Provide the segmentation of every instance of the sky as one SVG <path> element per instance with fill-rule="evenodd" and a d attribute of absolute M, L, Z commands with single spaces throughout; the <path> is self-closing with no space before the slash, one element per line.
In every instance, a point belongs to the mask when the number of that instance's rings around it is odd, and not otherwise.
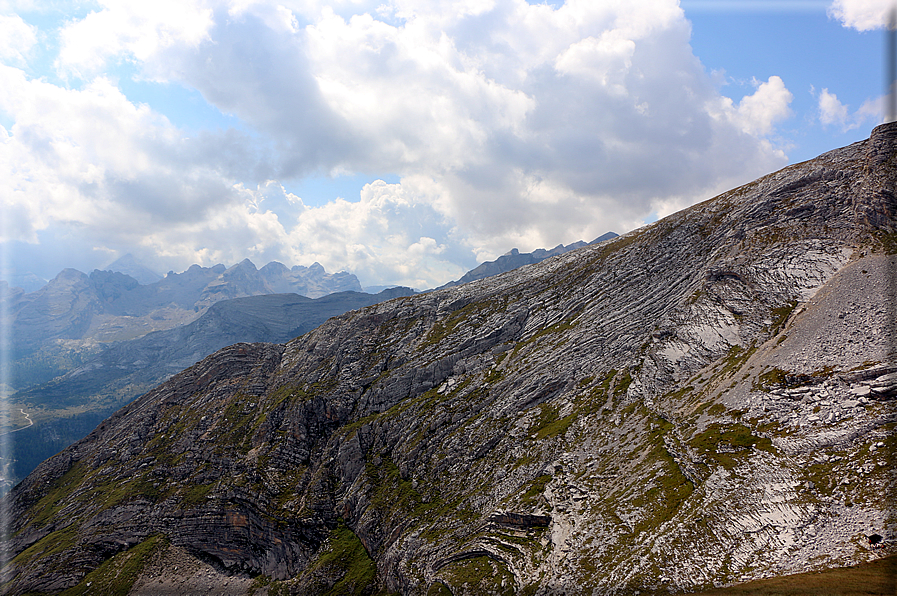
<path fill-rule="evenodd" d="M 882 119 L 885 24 L 891 0 L 575 0 L 545 3 L 517 0 L 286 0 L 262 3 L 250 0 L 0 0 L 0 277 L 20 286 L 26 272 L 47 280 L 68 266 L 88 273 L 129 252 L 158 273 L 250 259 L 259 267 L 272 260 L 354 273 L 364 286 L 396 284 L 433 288 L 515 247 L 524 252 L 627 231 L 783 167 L 865 138 Z"/>

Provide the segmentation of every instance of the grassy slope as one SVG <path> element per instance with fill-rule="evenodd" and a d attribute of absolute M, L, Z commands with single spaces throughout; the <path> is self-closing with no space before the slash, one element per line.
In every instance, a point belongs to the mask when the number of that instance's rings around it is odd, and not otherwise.
<path fill-rule="evenodd" d="M 893 596 L 897 595 L 897 555 L 892 555 L 866 564 L 818 572 L 805 573 L 754 581 L 734 586 L 697 593 L 689 596 Z"/>

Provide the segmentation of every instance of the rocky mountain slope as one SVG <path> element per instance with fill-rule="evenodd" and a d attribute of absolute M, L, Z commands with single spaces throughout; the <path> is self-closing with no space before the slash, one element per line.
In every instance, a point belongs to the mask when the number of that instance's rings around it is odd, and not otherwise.
<path fill-rule="evenodd" d="M 43 460 L 85 436 L 104 418 L 123 405 L 171 376 L 217 350 L 237 342 L 284 342 L 313 329 L 331 317 L 389 299 L 414 294 L 409 288 L 397 287 L 375 295 L 357 292 L 339 292 L 313 299 L 295 294 L 271 294 L 223 300 L 212 305 L 194 322 L 171 329 L 153 332 L 133 340 L 120 342 L 89 358 L 79 367 L 46 383 L 13 394 L 9 400 L 12 409 L 28 413 L 33 424 L 13 434 L 10 439 L 15 460 L 9 470 L 13 478 L 22 479 Z M 0 482 L 6 478 L 0 473 Z"/>
<path fill-rule="evenodd" d="M 47 461 L 6 497 L 10 536 L 4 543 L 3 588 L 9 593 L 82 593 L 117 582 L 139 595 L 193 590 L 262 594 L 606 594 L 669 593 L 869 560 L 893 550 L 897 521 L 894 514 L 897 370 L 894 361 L 893 300 L 897 245 L 897 123 L 876 128 L 870 139 L 784 169 L 619 238 L 463 286 L 390 301 L 338 317 L 286 344 L 239 344 L 224 349 L 179 374 L 106 420 L 88 437 Z M 868 536 L 883 538 L 873 550 Z"/>
<path fill-rule="evenodd" d="M 495 260 L 482 263 L 462 276 L 459 280 L 446 283 L 437 289 L 447 288 L 507 272 L 523 266 L 538 263 L 547 258 L 581 248 L 587 245 L 583 240 L 569 245 L 560 244 L 552 249 L 538 249 L 530 253 L 521 253 L 515 248 Z M 615 232 L 608 232 L 587 244 L 596 244 L 619 236 Z"/>

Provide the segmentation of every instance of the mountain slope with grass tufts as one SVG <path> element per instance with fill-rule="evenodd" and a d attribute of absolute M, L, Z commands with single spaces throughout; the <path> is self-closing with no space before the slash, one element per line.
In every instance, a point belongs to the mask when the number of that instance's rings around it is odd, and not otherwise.
<path fill-rule="evenodd" d="M 181 593 L 210 586 L 223 593 L 290 594 L 618 594 L 682 592 L 869 561 L 893 551 L 897 528 L 893 508 L 897 378 L 889 287 L 896 263 L 897 123 L 876 128 L 870 139 L 787 168 L 621 237 L 554 257 L 528 267 L 453 288 L 397 299 L 339 316 L 287 344 L 240 344 L 223 349 L 170 379 L 105 421 L 88 437 L 45 462 L 5 498 L 10 522 L 4 590 L 9 594 L 73 592 L 116 579 L 116 568 L 136 569 L 128 586 L 137 594 Z M 882 537 L 873 549 L 867 536 Z"/>

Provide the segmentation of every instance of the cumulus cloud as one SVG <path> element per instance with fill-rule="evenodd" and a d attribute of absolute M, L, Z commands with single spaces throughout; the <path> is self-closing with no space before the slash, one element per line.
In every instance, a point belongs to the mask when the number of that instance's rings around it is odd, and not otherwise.
<path fill-rule="evenodd" d="M 515 0 L 438 2 L 402 0 L 388 2 L 294 0 L 273 5 L 251 0 L 205 0 L 149 3 L 101 0 L 97 10 L 69 22 L 59 33 L 58 73 L 77 83 L 65 88 L 27 77 L 11 65 L 0 71 L 0 108 L 15 121 L 0 139 L 5 179 L 15 181 L 4 200 L 23 222 L 15 238 L 36 243 L 39 232 L 58 224 L 79 228 L 107 252 L 137 245 L 171 263 L 277 259 L 292 263 L 322 262 L 329 270 L 350 269 L 368 284 L 398 282 L 425 288 L 459 276 L 478 259 L 494 258 L 514 245 L 525 251 L 633 228 L 650 213 L 666 213 L 784 165 L 785 155 L 769 139 L 788 114 L 792 96 L 782 79 L 774 75 L 737 103 L 720 93 L 690 49 L 690 26 L 676 0 L 569 1 L 558 7 Z M 148 107 L 128 100 L 109 73 L 124 63 L 141 79 L 198 90 L 211 106 L 242 121 L 247 131 L 208 131 L 191 136 Z M 341 174 L 398 175 L 400 183 L 371 182 L 358 196 L 311 208 L 282 188 L 292 178 Z"/>
<path fill-rule="evenodd" d="M 897 7 L 897 3 L 893 0 L 834 0 L 828 10 L 830 16 L 842 22 L 844 26 L 854 28 L 860 31 L 866 31 L 885 27 L 889 23 L 890 15 Z"/>
<path fill-rule="evenodd" d="M 28 80 L 19 69 L 0 66 L 0 110 L 15 116 L 15 122 L 9 131 L 3 129 L 3 149 L 4 206 L 28 214 L 11 232 L 11 240 L 36 241 L 36 232 L 56 222 L 79 226 L 108 235 L 138 239 L 145 230 L 171 225 L 172 221 L 204 219 L 211 212 L 235 198 L 228 180 L 222 177 L 222 154 L 228 154 L 228 134 L 214 139 L 187 139 L 163 117 L 144 105 L 133 105 L 109 80 L 97 78 L 79 90 L 65 89 L 40 80 Z"/>
<path fill-rule="evenodd" d="M 0 15 L 0 61 L 11 65 L 24 66 L 27 62 L 27 56 L 30 50 L 37 42 L 36 28 L 26 23 L 17 15 Z"/>
<path fill-rule="evenodd" d="M 855 112 L 851 113 L 848 105 L 842 104 L 836 95 L 825 88 L 819 93 L 818 102 L 819 121 L 825 126 L 837 126 L 843 131 L 851 130 L 859 127 L 867 121 L 880 121 L 885 97 L 870 99 L 864 102 Z"/>
<path fill-rule="evenodd" d="M 213 25 L 211 9 L 205 6 L 172 0 L 154 0 L 150 2 L 130 2 L 126 0 L 106 0 L 101 11 L 95 11 L 65 27 L 60 34 L 61 49 L 56 63 L 58 68 L 66 73 L 81 77 L 93 76 L 102 71 L 108 60 L 120 56 L 141 63 L 173 47 L 194 47 L 202 41 L 209 39 L 208 32 Z"/>
<path fill-rule="evenodd" d="M 789 105 L 793 98 L 793 94 L 786 88 L 782 79 L 777 76 L 771 76 L 767 82 L 761 83 L 754 81 L 757 88 L 754 94 L 743 97 L 736 108 L 728 102 L 724 102 L 726 106 L 726 115 L 744 131 L 748 134 L 760 136 L 767 135 L 773 130 L 774 125 L 786 118 L 790 115 Z"/>
<path fill-rule="evenodd" d="M 839 101 L 836 95 L 829 92 L 825 87 L 820 94 L 818 100 L 820 116 L 820 121 L 825 125 L 839 124 L 842 128 L 847 126 L 848 116 L 848 108 Z"/>

